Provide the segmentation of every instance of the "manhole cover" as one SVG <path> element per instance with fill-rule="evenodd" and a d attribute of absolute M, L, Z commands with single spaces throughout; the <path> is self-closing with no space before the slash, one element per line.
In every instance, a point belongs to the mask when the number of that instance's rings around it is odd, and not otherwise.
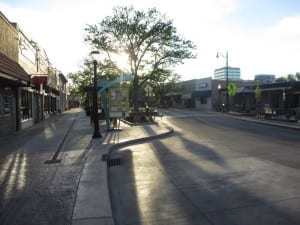
<path fill-rule="evenodd" d="M 115 158 L 107 160 L 107 164 L 109 167 L 116 166 L 122 165 L 121 164 L 121 158 Z"/>

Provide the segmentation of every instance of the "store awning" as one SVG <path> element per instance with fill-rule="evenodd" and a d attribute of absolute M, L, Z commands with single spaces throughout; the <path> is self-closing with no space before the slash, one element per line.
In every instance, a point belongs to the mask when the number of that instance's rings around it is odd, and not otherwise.
<path fill-rule="evenodd" d="M 55 88 L 49 87 L 49 93 L 52 93 L 57 96 L 60 96 L 60 91 L 56 90 Z"/>
<path fill-rule="evenodd" d="M 0 51 L 0 77 L 1 79 L 5 79 L 15 83 L 19 86 L 27 86 L 29 85 L 31 80 L 29 74 L 27 74 L 25 70 L 15 61 L 11 59 L 2 53 Z"/>
<path fill-rule="evenodd" d="M 34 76 L 32 79 L 33 82 L 35 86 L 39 87 L 41 85 L 39 84 L 47 85 L 47 81 L 48 77 L 46 76 Z"/>
<path fill-rule="evenodd" d="M 180 96 L 181 94 L 182 93 L 174 92 L 169 92 L 164 96 Z"/>
<path fill-rule="evenodd" d="M 191 93 L 186 93 L 188 94 L 183 94 L 181 97 L 181 99 L 191 99 Z"/>
<path fill-rule="evenodd" d="M 206 90 L 204 91 L 193 91 L 191 94 L 192 97 L 207 97 L 211 96 L 211 90 Z"/>
<path fill-rule="evenodd" d="M 238 94 L 251 94 L 256 92 L 252 89 L 245 87 L 240 87 L 239 89 L 238 87 L 235 93 Z"/>

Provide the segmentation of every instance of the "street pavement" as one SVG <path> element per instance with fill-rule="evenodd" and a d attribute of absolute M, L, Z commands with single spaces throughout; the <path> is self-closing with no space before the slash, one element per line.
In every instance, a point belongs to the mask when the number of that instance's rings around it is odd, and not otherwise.
<path fill-rule="evenodd" d="M 92 139 L 93 127 L 82 109 L 77 108 L 52 117 L 40 123 L 13 136 L 8 136 L 0 139 L 0 165 L 1 169 L 0 180 L 1 199 L 0 212 L 0 224 L 7 225 L 21 224 L 26 225 L 66 224 L 81 225 L 89 224 L 110 225 L 114 224 L 111 207 L 110 196 L 108 188 L 107 161 L 114 150 L 135 144 L 149 142 L 155 138 L 162 138 L 173 133 L 171 128 L 162 123 L 164 119 L 157 119 L 157 124 L 145 124 L 137 126 L 131 126 L 122 122 L 120 124 L 121 130 L 105 132 L 106 124 L 101 120 L 100 129 L 103 137 L 98 139 Z M 57 163 L 50 163 L 57 150 L 60 150 Z M 277 124 L 273 124 L 280 126 L 291 126 L 291 124 Z M 299 129 L 297 123 L 293 129 Z M 257 120 L 253 122 L 266 122 Z"/>
<path fill-rule="evenodd" d="M 135 224 L 154 225 L 174 224 L 181 225 L 229 225 L 272 224 L 298 225 L 300 220 L 299 193 L 299 148 L 299 131 L 278 128 L 240 121 L 227 115 L 212 112 L 206 113 L 200 113 L 194 110 L 179 110 L 169 109 L 163 119 L 163 123 L 168 123 L 173 126 L 175 131 L 173 135 L 165 139 L 159 139 L 146 143 L 133 145 L 121 148 L 113 153 L 113 157 L 122 159 L 122 165 L 109 167 L 109 186 L 114 217 L 116 225 L 131 225 Z M 287 140 L 283 140 L 285 132 L 292 136 Z M 221 138 L 230 137 L 230 141 L 226 141 Z M 253 121 L 251 122 L 272 122 L 270 121 Z M 277 159 L 282 155 L 284 159 Z"/>

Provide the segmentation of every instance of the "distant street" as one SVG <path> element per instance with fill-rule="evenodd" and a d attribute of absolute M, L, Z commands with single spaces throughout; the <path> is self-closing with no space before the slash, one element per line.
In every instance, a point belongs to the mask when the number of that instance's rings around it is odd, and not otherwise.
<path fill-rule="evenodd" d="M 219 113 L 200 113 L 195 111 L 170 109 L 164 111 L 163 122 L 175 129 L 175 134 L 168 138 L 124 148 L 114 153 L 113 156 L 123 158 L 120 166 L 109 167 L 109 185 L 111 192 L 112 206 L 116 224 L 145 224 L 149 225 L 172 224 L 189 225 L 187 224 L 208 225 L 271 225 L 276 224 L 299 225 L 300 217 L 300 131 L 244 121 Z"/>

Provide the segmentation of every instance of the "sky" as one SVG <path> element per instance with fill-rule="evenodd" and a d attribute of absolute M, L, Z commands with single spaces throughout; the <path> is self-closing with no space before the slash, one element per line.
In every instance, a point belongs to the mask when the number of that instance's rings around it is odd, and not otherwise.
<path fill-rule="evenodd" d="M 87 24 L 95 24 L 99 22 L 106 16 L 112 15 L 112 9 L 116 6 L 133 6 L 137 9 L 146 9 L 154 7 L 171 19 L 179 34 L 192 41 L 197 47 L 197 58 L 185 60 L 183 64 L 174 68 L 175 72 L 179 73 L 183 80 L 197 79 L 207 77 L 213 77 L 214 69 L 226 66 L 226 59 L 222 57 L 216 58 L 217 51 L 225 55 L 228 51 L 228 62 L 230 67 L 239 67 L 241 71 L 241 78 L 248 80 L 254 79 L 255 74 L 274 74 L 278 77 L 300 72 L 300 0 L 187 0 L 183 1 L 167 0 L 0 0 L 0 11 L 12 22 L 17 22 L 26 35 L 45 49 L 52 65 L 65 74 L 80 70 L 84 58 L 88 57 L 91 47 L 84 43 L 84 29 Z"/>

